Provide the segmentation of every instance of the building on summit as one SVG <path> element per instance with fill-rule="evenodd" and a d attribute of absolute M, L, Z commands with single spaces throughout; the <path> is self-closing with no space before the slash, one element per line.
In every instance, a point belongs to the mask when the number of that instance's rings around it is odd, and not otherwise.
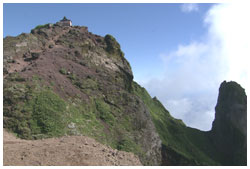
<path fill-rule="evenodd" d="M 68 19 L 64 16 L 64 18 L 57 23 L 58 25 L 63 26 L 72 26 L 72 21 Z"/>

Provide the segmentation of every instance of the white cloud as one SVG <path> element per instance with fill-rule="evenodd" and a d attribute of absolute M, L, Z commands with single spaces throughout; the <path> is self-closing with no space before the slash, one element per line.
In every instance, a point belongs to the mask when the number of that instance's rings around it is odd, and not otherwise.
<path fill-rule="evenodd" d="M 166 100 L 165 107 L 169 107 L 168 108 L 169 111 L 174 110 L 174 111 L 179 113 L 174 116 L 179 119 L 184 119 L 187 114 L 187 112 L 189 112 L 190 111 L 192 107 L 192 103 L 189 98 L 184 98 L 180 99 L 172 99 Z"/>
<path fill-rule="evenodd" d="M 248 64 L 249 64 L 248 59 L 250 56 L 250 28 L 248 22 L 249 22 L 250 10 L 247 9 L 247 5 L 241 4 L 219 4 L 211 7 L 204 19 L 204 23 L 207 28 L 207 33 L 202 40 L 193 41 L 186 45 L 180 44 L 175 51 L 160 55 L 165 64 L 165 74 L 162 78 L 152 79 L 141 84 L 146 87 L 152 96 L 157 96 L 174 117 L 180 118 L 189 126 L 205 130 L 210 130 L 214 116 L 214 108 L 217 102 L 218 90 L 220 83 L 224 80 L 230 81 L 231 80 L 238 82 L 243 87 L 247 90 Z"/>
<path fill-rule="evenodd" d="M 186 4 L 182 4 L 181 7 L 181 11 L 187 13 L 195 11 L 198 11 L 199 9 L 198 4 L 192 3 L 184 3 Z"/>
<path fill-rule="evenodd" d="M 205 22 L 209 27 L 209 33 L 215 37 L 217 37 L 221 42 L 221 52 L 223 59 L 225 63 L 226 75 L 226 80 L 233 80 L 238 82 L 247 88 L 248 61 L 250 54 L 250 24 L 249 20 L 250 12 L 246 4 L 242 3 L 236 3 L 230 4 L 218 5 L 214 6 L 208 13 L 206 17 Z"/>

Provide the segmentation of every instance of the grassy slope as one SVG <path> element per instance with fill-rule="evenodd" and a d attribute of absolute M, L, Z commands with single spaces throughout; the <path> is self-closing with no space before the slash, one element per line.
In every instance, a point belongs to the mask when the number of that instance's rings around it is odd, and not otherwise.
<path fill-rule="evenodd" d="M 180 158 L 178 162 L 180 166 L 181 165 L 218 165 L 220 164 L 211 159 L 216 152 L 215 151 L 209 140 L 208 135 L 206 132 L 199 131 L 199 130 L 187 127 L 185 125 L 181 120 L 174 119 L 158 100 L 155 98 L 152 99 L 145 89 L 141 87 L 136 83 L 133 84 L 134 93 L 141 98 L 146 105 L 150 111 L 154 123 L 164 145 L 172 150 L 177 153 Z"/>
<path fill-rule="evenodd" d="M 101 98 L 92 98 L 88 101 L 84 101 L 76 98 L 65 101 L 53 92 L 52 88 L 47 86 L 43 86 L 42 78 L 34 77 L 32 82 L 27 82 L 16 74 L 13 74 L 4 84 L 4 126 L 16 133 L 19 137 L 29 139 L 36 139 L 66 135 L 74 135 L 83 134 L 94 138 L 101 142 L 110 146 L 121 150 L 133 152 L 139 155 L 143 154 L 139 145 L 134 142 L 130 137 L 130 133 L 133 132 L 132 123 L 129 119 L 132 119 L 127 115 L 123 114 L 122 118 L 117 117 L 117 112 L 122 111 L 121 109 L 112 106 L 108 104 Z M 178 154 L 178 164 L 183 165 L 215 165 L 218 164 L 208 157 L 215 154 L 206 133 L 198 130 L 187 127 L 181 120 L 174 119 L 158 100 L 155 98 L 152 99 L 145 89 L 141 87 L 137 84 L 133 82 L 133 93 L 141 98 L 144 103 L 150 111 L 154 123 L 164 145 L 172 151 Z M 68 125 L 73 125 L 73 128 L 69 128 Z M 95 87 L 95 83 L 92 87 Z"/>
<path fill-rule="evenodd" d="M 90 101 L 82 100 L 78 98 L 71 98 L 67 100 L 62 99 L 53 91 L 52 86 L 43 85 L 43 80 L 38 77 L 34 77 L 32 81 L 29 82 L 22 78 L 16 73 L 5 79 L 4 86 L 4 127 L 17 134 L 18 137 L 26 139 L 38 139 L 52 137 L 57 137 L 65 135 L 85 135 L 94 138 L 102 143 L 117 149 L 129 152 L 133 152 L 138 155 L 143 156 L 143 153 L 139 144 L 135 143 L 131 137 L 131 133 L 133 133 L 133 125 L 130 116 L 125 114 L 119 117 L 122 112 L 121 108 L 110 105 L 105 102 L 103 98 L 90 95 Z M 95 87 L 95 84 L 89 87 Z M 86 92 L 88 90 L 82 89 Z"/>

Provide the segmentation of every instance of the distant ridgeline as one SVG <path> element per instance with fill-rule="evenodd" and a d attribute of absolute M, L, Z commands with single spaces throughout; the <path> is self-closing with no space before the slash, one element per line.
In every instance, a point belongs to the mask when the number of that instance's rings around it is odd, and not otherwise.
<path fill-rule="evenodd" d="M 85 135 L 91 137 L 104 144 L 116 149 L 131 152 L 138 155 L 143 165 L 247 165 L 247 123 L 246 119 L 247 105 L 247 97 L 243 88 L 235 82 L 223 82 L 220 87 L 215 117 L 211 131 L 205 132 L 188 127 L 180 120 L 173 118 L 156 97 L 151 98 L 147 91 L 133 80 L 133 74 L 129 63 L 124 56 L 119 44 L 113 36 L 109 35 L 102 37 L 89 32 L 87 27 L 72 26 L 72 22 L 65 17 L 55 24 L 49 24 L 37 26 L 28 34 L 24 33 L 16 37 L 4 37 L 3 53 L 4 89 L 3 123 L 4 128 L 15 133 L 19 137 L 25 139 L 38 139 L 68 135 Z"/>

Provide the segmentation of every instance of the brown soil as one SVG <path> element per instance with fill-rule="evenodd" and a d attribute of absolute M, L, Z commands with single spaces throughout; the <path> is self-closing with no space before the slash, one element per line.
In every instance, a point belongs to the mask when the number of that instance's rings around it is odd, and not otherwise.
<path fill-rule="evenodd" d="M 92 165 L 90 166 L 103 165 L 142 165 L 139 160 L 138 157 L 131 153 L 115 150 L 111 148 L 101 144 L 97 142 L 93 139 L 85 136 L 66 136 L 58 138 L 54 138 L 39 140 L 24 140 L 16 138 L 15 136 L 5 130 L 3 132 L 3 162 L 4 166 L 35 166 L 39 165 L 46 166 L 85 166 Z"/>

